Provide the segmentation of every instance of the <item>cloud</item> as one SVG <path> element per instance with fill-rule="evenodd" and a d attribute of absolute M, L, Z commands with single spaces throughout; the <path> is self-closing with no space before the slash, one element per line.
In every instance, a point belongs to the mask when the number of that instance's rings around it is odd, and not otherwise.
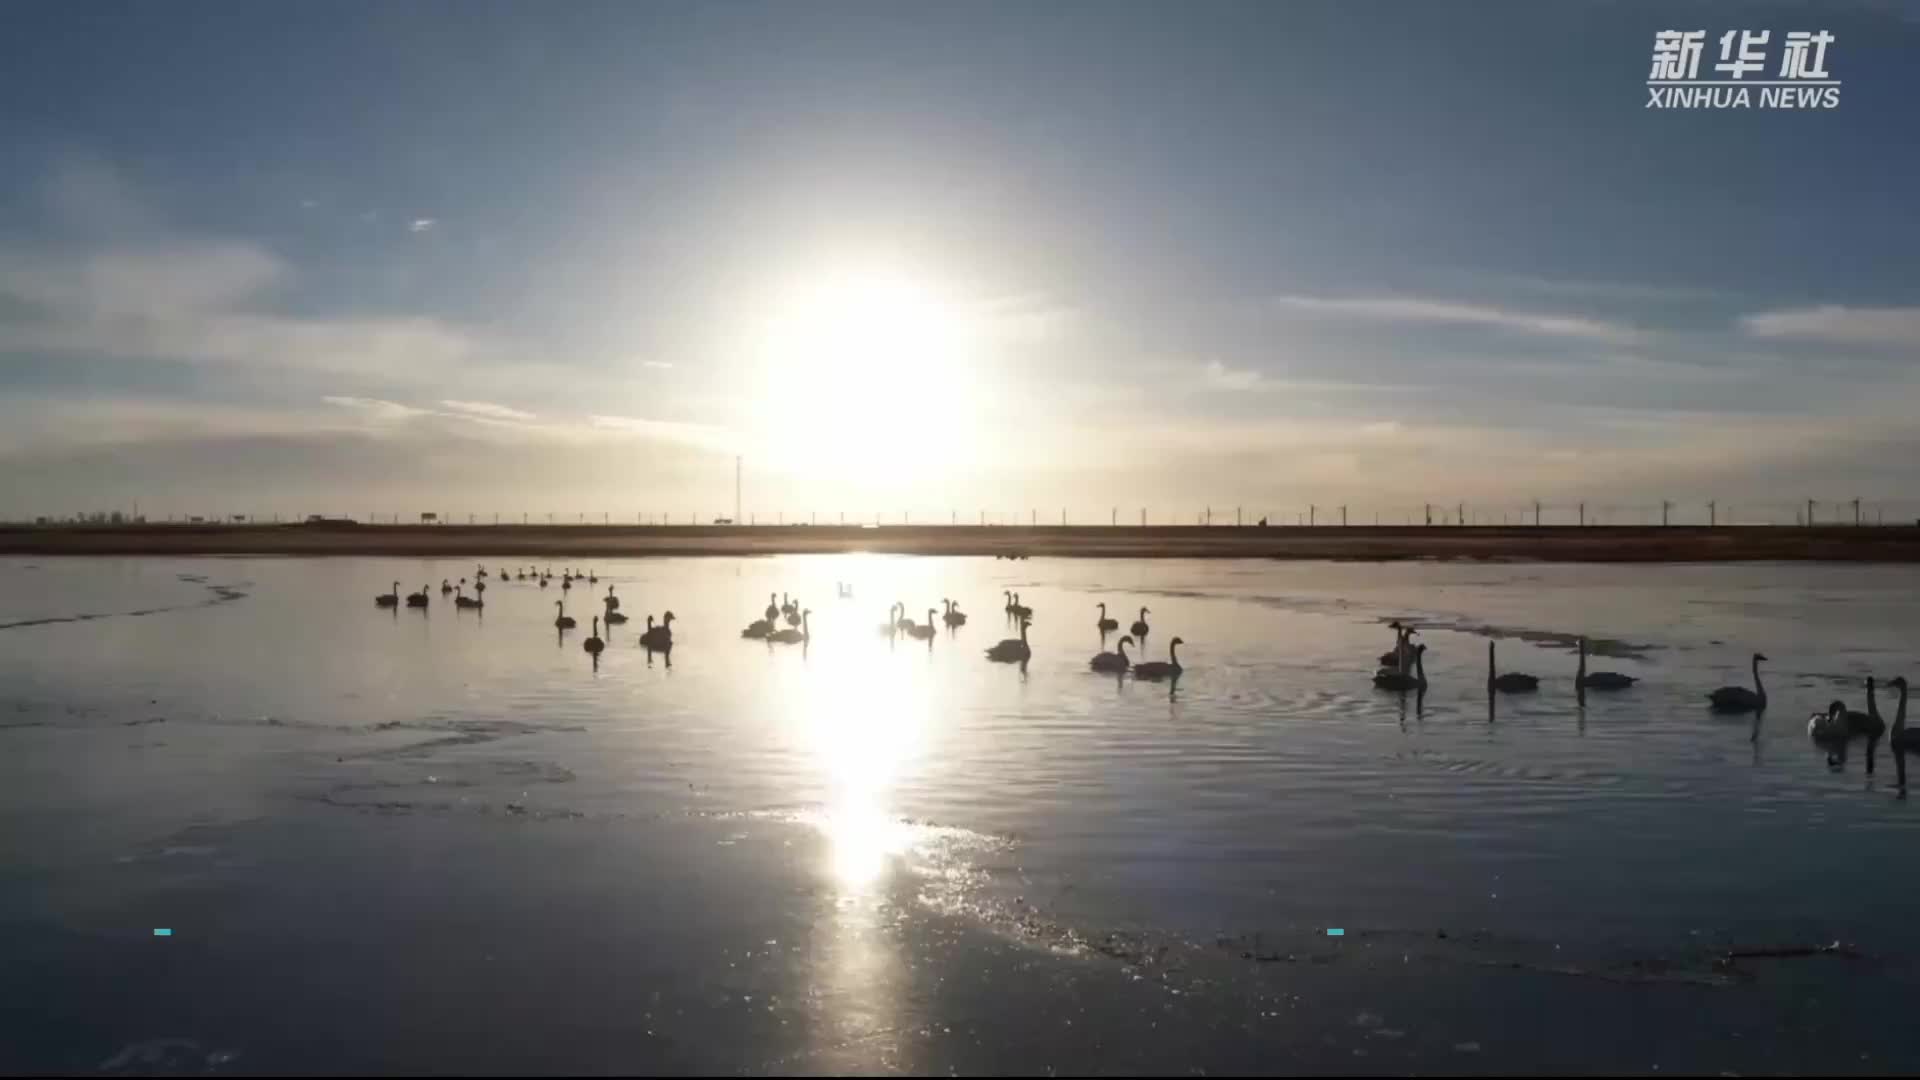
<path fill-rule="evenodd" d="M 1287 295 L 1276 298 L 1276 303 L 1290 309 L 1331 316 L 1396 323 L 1432 323 L 1468 325 L 1551 336 L 1596 341 L 1625 342 L 1640 339 L 1641 332 L 1630 326 L 1576 316 L 1533 312 L 1416 298 L 1327 298 Z"/>
<path fill-rule="evenodd" d="M 316 199 L 301 199 L 300 203 L 301 209 L 315 209 L 320 205 Z"/>
<path fill-rule="evenodd" d="M 1777 310 L 1746 315 L 1739 320 L 1744 332 L 1754 337 L 1816 340 L 1842 344 L 1920 347 L 1920 308 L 1865 308 L 1829 305 L 1815 307 Z"/>
<path fill-rule="evenodd" d="M 641 366 L 645 368 L 666 370 L 664 369 L 672 369 L 674 365 L 668 362 L 653 360 L 642 361 Z"/>
<path fill-rule="evenodd" d="M 322 398 L 325 404 L 362 413 L 374 419 L 397 421 L 428 415 L 428 411 L 386 400 L 361 397 L 328 395 Z"/>
<path fill-rule="evenodd" d="M 319 317 L 279 315 L 260 309 L 295 277 L 288 266 L 254 244 L 174 239 L 134 248 L 79 252 L 52 248 L 0 250 L 0 300 L 12 300 L 26 308 L 25 316 L 0 324 L 0 351 L 53 353 L 128 359 L 157 359 L 391 378 L 400 372 L 420 379 L 448 375 L 459 364 L 481 358 L 481 343 L 460 329 L 427 317 Z"/>
<path fill-rule="evenodd" d="M 663 441 L 731 452 L 740 449 L 740 440 L 731 432 L 724 428 L 703 424 L 606 415 L 593 415 L 588 418 L 589 424 L 600 431 L 642 436 Z"/>
<path fill-rule="evenodd" d="M 1230 369 L 1218 360 L 1211 360 L 1205 366 L 1203 372 L 1206 384 L 1212 388 L 1224 390 L 1249 390 L 1261 388 L 1266 382 L 1261 373 L 1248 369 Z"/>
<path fill-rule="evenodd" d="M 493 403 L 455 400 L 443 400 L 439 403 L 446 408 L 458 413 L 470 415 L 474 417 L 494 420 L 527 422 L 535 419 L 535 415 L 530 413 Z"/>
<path fill-rule="evenodd" d="M 409 226 L 409 231 L 413 233 L 424 233 L 435 227 L 438 219 L 427 217 L 414 219 Z"/>

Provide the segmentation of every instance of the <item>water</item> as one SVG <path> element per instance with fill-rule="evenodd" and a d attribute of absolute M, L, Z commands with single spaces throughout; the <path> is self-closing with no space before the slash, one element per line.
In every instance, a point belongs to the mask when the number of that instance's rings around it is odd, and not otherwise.
<path fill-rule="evenodd" d="M 523 975 L 548 979 L 581 929 L 608 920 L 690 988 L 679 1019 L 702 1033 L 672 1053 L 623 1045 L 608 1058 L 477 1055 L 476 1005 L 450 1026 L 467 1049 L 392 1039 L 348 1053 L 262 1034 L 276 1015 L 247 1001 L 173 1018 L 190 1032 L 140 1028 L 142 1009 L 74 983 L 70 1006 L 100 1009 L 92 1026 L 46 1029 L 0 1068 L 215 1068 L 540 1067 L 764 1070 L 1093 1067 L 1128 1043 L 1122 1018 L 1096 1044 L 952 1045 L 950 1008 L 907 989 L 924 966 L 946 987 L 977 967 L 1047 961 L 1036 985 L 1152 1015 L 1166 1028 L 1125 1063 L 1419 1069 L 1650 1064 L 1590 1027 L 1651 992 L 1713 995 L 1724 1025 L 1674 1024 L 1667 1067 L 1920 1068 L 1904 1040 L 1877 1041 L 1913 986 L 1920 925 L 1906 916 L 1920 808 L 1897 800 L 1886 747 L 1869 775 L 1864 743 L 1835 766 L 1804 736 L 1807 712 L 1838 696 L 1861 708 L 1864 676 L 1905 674 L 1920 626 L 1920 570 L 1866 566 L 1575 566 L 940 559 L 849 556 L 596 562 L 597 585 L 565 593 L 579 630 L 551 626 L 561 589 L 490 577 L 484 612 L 457 611 L 438 583 L 474 574 L 473 562 L 374 559 L 0 560 L 1 932 L 56 971 L 154 950 L 150 928 L 178 924 L 166 947 L 226 937 L 324 971 L 369 939 L 420 960 L 422 927 L 453 920 L 497 940 L 508 921 L 542 946 Z M 1148 606 L 1147 659 L 1181 635 L 1184 677 L 1161 685 L 1089 672 L 1100 600 L 1124 627 Z M 1374 691 L 1368 679 L 1396 616 L 1421 624 L 1431 688 L 1422 699 Z M 740 640 L 739 630 L 782 590 L 812 610 L 806 648 Z M 1764 651 L 1771 706 L 1760 725 L 1705 710 L 1708 689 L 1746 682 L 1750 653 Z M 797 917 L 806 949 L 762 948 L 760 976 L 788 995 L 744 1021 L 735 965 Z M 945 596 L 960 600 L 970 622 L 927 643 L 876 632 L 896 598 L 919 620 Z M 982 658 L 1008 628 L 1002 590 L 1036 609 L 1026 670 Z M 1634 690 L 1575 701 L 1571 641 L 1592 638 L 1591 666 L 1640 676 Z M 1838 942 L 1863 955 L 1715 964 L 1719 951 Z M 1540 675 L 1540 693 L 1487 703 L 1486 640 L 1499 640 L 1499 668 Z M 597 664 L 579 647 L 610 583 L 628 615 Z M 1262 1029 L 1281 1010 L 1321 1009 L 1340 1037 Z M 431 582 L 429 610 L 377 610 L 371 598 L 398 577 L 403 593 Z M 671 658 L 636 646 L 646 615 L 676 612 Z M 676 909 L 634 921 L 596 908 L 612 896 Z M 347 991 L 311 1006 L 384 1030 Z M 0 975 L 0 991 L 46 1013 L 46 987 Z M 733 950 L 724 962 L 686 942 L 687 925 Z M 390 986 L 380 991 L 418 1024 L 422 1001 Z M 1555 1003 L 1544 1018 L 1513 1020 L 1514 1000 Z M 357 932 L 328 913 L 361 904 Z"/>

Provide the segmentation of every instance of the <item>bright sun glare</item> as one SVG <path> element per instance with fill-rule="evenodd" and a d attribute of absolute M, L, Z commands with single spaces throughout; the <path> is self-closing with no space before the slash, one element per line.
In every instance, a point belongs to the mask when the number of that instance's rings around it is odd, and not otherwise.
<path fill-rule="evenodd" d="M 936 475 L 971 459 L 973 442 L 975 335 L 961 307 L 907 275 L 864 272 L 823 276 L 792 290 L 777 304 L 760 343 L 764 420 L 779 436 L 781 452 L 793 464 L 865 486 Z"/>

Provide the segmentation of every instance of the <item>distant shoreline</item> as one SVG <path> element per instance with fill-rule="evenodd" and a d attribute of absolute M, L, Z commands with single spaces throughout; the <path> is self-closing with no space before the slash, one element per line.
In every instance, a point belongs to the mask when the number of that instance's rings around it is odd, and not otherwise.
<path fill-rule="evenodd" d="M 1920 526 L 1539 526 L 1535 527 L 1417 526 L 1229 527 L 775 526 L 157 525 L 0 526 L 0 555 L 145 556 L 213 555 L 564 558 L 663 556 L 741 556 L 864 552 L 919 555 L 1120 558 L 1206 558 L 1388 561 L 1421 559 L 1538 562 L 1726 562 L 1745 561 L 1920 562 Z"/>

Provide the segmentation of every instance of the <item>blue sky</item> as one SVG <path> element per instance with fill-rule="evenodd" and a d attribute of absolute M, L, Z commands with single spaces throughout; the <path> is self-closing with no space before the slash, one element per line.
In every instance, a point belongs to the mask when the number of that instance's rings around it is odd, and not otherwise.
<path fill-rule="evenodd" d="M 802 4 L 9 5 L 0 52 L 0 515 L 126 503 L 397 510 L 721 509 L 731 503 L 731 452 L 747 452 L 761 509 L 1444 501 L 1896 496 L 1912 481 L 1920 322 L 1920 144 L 1914 138 L 1920 7 L 1897 4 L 1672 3 Z M 1654 32 L 1668 28 L 1722 30 L 1830 30 L 1829 68 L 1845 84 L 1837 110 L 1661 111 L 1643 107 Z M 818 350 L 781 353 L 783 300 L 821 280 L 878 275 L 925 290 L 965 338 L 933 349 L 909 326 L 888 339 L 891 391 L 862 401 L 817 393 Z"/>

